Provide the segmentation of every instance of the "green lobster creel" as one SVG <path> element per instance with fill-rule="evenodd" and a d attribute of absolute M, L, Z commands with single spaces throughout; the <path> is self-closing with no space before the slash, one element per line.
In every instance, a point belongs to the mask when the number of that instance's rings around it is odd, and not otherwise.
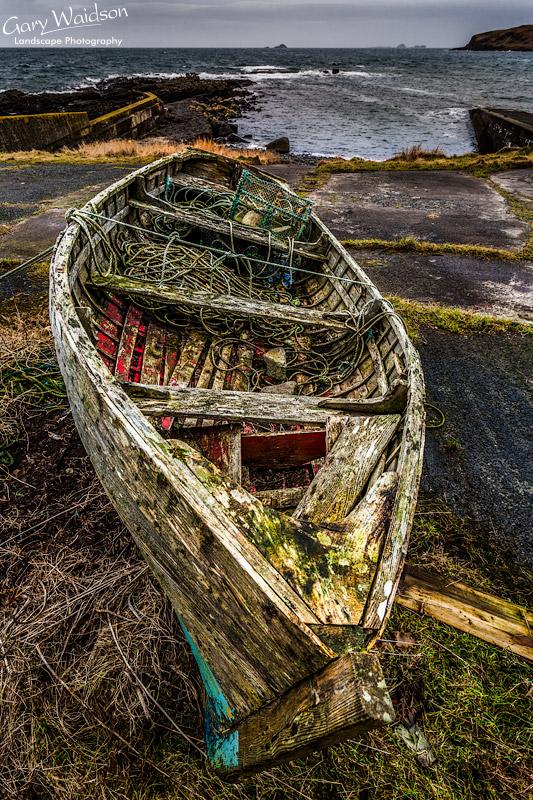
<path fill-rule="evenodd" d="M 300 238 L 310 217 L 312 206 L 312 202 L 297 195 L 272 182 L 259 177 L 244 169 L 235 194 L 230 216 L 237 221 L 258 226 L 271 232 L 276 238 L 284 240 L 292 239 L 296 240 Z"/>

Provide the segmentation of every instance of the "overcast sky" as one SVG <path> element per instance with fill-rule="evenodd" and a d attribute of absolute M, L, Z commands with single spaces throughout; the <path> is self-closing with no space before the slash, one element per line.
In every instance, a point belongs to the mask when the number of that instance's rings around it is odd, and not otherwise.
<path fill-rule="evenodd" d="M 430 47 L 451 47 L 465 45 L 473 33 L 533 23 L 533 11 L 531 0 L 445 0 L 333 0 L 326 2 L 307 0 L 149 0 L 134 2 L 106 2 L 98 2 L 98 9 L 126 8 L 128 16 L 78 31 L 86 36 L 114 36 L 123 39 L 123 46 L 203 47 L 274 46 L 282 42 L 291 47 L 363 47 L 425 44 Z M 9 17 L 17 16 L 9 25 L 49 18 L 48 30 L 58 27 L 53 22 L 52 9 L 58 14 L 69 6 L 53 0 L 0 0 L 0 21 L 2 26 Z M 94 11 L 94 2 L 72 3 L 73 10 Z M 14 44 L 13 37 L 0 34 L 0 47 Z"/>

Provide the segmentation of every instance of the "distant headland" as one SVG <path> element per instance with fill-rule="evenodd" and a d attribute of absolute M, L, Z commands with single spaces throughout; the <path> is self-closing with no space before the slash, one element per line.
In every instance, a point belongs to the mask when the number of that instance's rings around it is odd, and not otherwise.
<path fill-rule="evenodd" d="M 453 49 L 460 50 L 497 51 L 533 51 L 533 25 L 524 25 L 516 27 L 502 30 L 490 31 L 474 35 L 466 46 Z"/>

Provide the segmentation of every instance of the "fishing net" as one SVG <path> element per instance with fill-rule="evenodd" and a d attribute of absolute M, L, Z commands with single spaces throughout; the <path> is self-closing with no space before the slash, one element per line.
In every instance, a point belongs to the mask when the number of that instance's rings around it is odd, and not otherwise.
<path fill-rule="evenodd" d="M 236 190 L 230 215 L 232 219 L 270 231 L 272 235 L 279 239 L 287 241 L 291 239 L 297 240 L 301 237 L 311 213 L 312 202 L 297 195 L 285 189 L 278 184 L 259 177 L 244 169 Z"/>

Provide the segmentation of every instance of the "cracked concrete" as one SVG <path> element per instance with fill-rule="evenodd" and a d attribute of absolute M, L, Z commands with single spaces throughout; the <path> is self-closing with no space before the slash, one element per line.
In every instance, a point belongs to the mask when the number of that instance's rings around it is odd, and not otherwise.
<path fill-rule="evenodd" d="M 396 240 L 405 236 L 413 236 L 429 242 L 479 245 L 512 250 L 521 248 L 526 242 L 529 226 L 511 213 L 504 198 L 483 180 L 464 173 L 449 171 L 400 171 L 396 172 L 375 172 L 333 173 L 324 186 L 308 195 L 315 204 L 315 211 L 338 238 Z"/>
<path fill-rule="evenodd" d="M 388 252 L 369 250 L 353 250 L 352 255 L 383 294 L 400 296 L 404 298 L 421 302 L 433 302 L 474 311 L 478 313 L 533 323 L 533 263 L 524 261 L 511 261 L 460 256 L 452 254 L 427 254 Z"/>
<path fill-rule="evenodd" d="M 136 165 L 78 164 L 61 164 L 34 164 L 0 167 L 0 186 L 3 202 L 0 206 L 0 223 L 8 224 L 0 238 L 0 258 L 29 259 L 51 246 L 65 226 L 65 211 L 72 206 L 80 206 L 106 186 L 134 170 Z"/>

